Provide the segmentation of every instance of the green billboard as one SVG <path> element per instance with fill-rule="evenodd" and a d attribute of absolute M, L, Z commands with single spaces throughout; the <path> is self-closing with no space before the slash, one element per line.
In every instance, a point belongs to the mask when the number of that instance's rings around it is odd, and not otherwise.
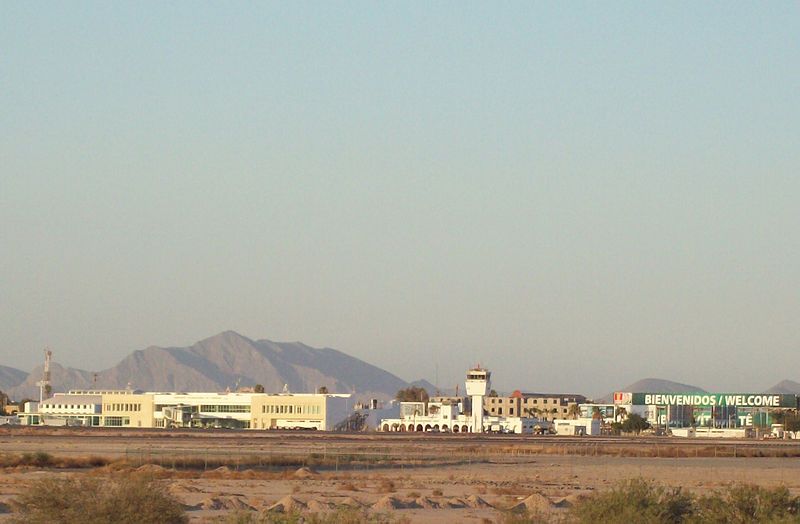
<path fill-rule="evenodd" d="M 725 406 L 748 407 L 784 408 L 798 408 L 798 396 L 790 394 L 727 393 L 716 394 L 702 393 L 631 393 L 632 405 L 678 406 L 682 405 L 693 406 Z"/>

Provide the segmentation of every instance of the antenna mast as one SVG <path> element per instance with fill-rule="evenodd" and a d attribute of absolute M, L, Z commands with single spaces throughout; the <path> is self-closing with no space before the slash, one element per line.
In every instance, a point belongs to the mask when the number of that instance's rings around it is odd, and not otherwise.
<path fill-rule="evenodd" d="M 45 393 L 49 396 L 51 388 L 51 379 L 50 366 L 52 354 L 52 351 L 45 347 L 44 352 L 45 357 L 42 380 L 38 381 L 37 385 L 40 389 L 40 402 L 45 399 Z"/>

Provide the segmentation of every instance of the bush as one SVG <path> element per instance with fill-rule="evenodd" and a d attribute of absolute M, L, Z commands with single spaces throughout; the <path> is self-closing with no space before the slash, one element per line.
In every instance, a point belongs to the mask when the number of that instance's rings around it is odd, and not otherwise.
<path fill-rule="evenodd" d="M 17 510 L 12 521 L 19 523 L 42 524 L 56 522 L 64 524 L 103 524 L 111 522 L 122 524 L 155 524 L 160 523 L 173 524 L 184 523 L 188 520 L 180 503 L 165 493 L 152 478 L 140 475 L 132 475 L 109 480 L 102 480 L 95 478 L 47 478 L 35 482 L 12 502 Z"/>
<path fill-rule="evenodd" d="M 645 524 L 650 523 L 680 523 L 692 513 L 693 496 L 683 492 L 680 488 L 668 489 L 641 479 L 633 479 L 622 483 L 610 490 L 593 496 L 578 503 L 572 510 L 572 515 L 579 523 L 597 523 L 597 522 L 626 524 L 634 522 Z"/>
<path fill-rule="evenodd" d="M 27 453 L 23 454 L 20 460 L 20 464 L 44 468 L 45 467 L 49 467 L 54 465 L 53 457 L 48 453 L 39 451 L 34 453 Z"/>
<path fill-rule="evenodd" d="M 695 515 L 697 521 L 707 523 L 721 523 L 778 522 L 800 522 L 800 497 L 793 497 L 785 486 L 769 489 L 753 485 L 730 486 L 726 491 L 718 491 L 706 496 L 702 496 L 697 499 Z"/>
<path fill-rule="evenodd" d="M 777 523 L 800 522 L 800 497 L 793 497 L 786 487 L 768 488 L 751 485 L 733 485 L 724 490 L 719 490 L 698 497 L 684 492 L 679 488 L 666 488 L 642 479 L 634 479 L 620 484 L 609 491 L 597 494 L 576 504 L 570 512 L 570 517 L 578 523 L 683 523 L 722 524 L 733 523 L 744 524 L 766 522 Z"/>

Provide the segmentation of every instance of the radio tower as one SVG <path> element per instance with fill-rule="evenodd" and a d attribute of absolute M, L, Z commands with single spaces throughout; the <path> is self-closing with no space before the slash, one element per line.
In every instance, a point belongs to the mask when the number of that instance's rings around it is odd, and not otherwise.
<path fill-rule="evenodd" d="M 40 402 L 45 399 L 45 394 L 49 395 L 51 388 L 50 362 L 51 362 L 52 353 L 49 349 L 45 348 L 44 352 L 45 356 L 45 360 L 44 364 L 42 380 L 38 381 L 36 385 L 40 387 Z"/>

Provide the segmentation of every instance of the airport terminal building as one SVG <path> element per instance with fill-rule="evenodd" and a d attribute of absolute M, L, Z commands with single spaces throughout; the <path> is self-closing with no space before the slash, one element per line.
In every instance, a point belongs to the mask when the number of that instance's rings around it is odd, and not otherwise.
<path fill-rule="evenodd" d="M 95 391 L 95 390 L 58 393 L 43 401 L 26 403 L 24 411 L 18 414 L 21 425 L 38 425 L 137 428 L 181 428 L 282 429 L 332 430 L 352 413 L 353 403 L 349 394 L 324 394 L 208 393 L 144 392 L 128 390 Z"/>

